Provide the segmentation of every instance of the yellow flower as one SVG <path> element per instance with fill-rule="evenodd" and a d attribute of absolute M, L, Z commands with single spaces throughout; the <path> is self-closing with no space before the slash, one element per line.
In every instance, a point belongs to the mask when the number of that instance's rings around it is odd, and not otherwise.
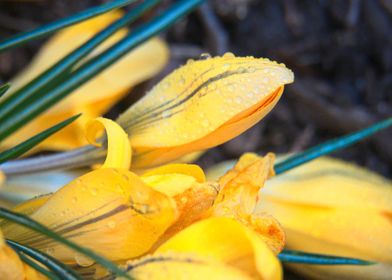
<path fill-rule="evenodd" d="M 166 77 L 145 96 L 119 117 L 116 121 L 129 133 L 134 153 L 132 168 L 146 168 L 163 164 L 190 153 L 206 149 L 221 144 L 240 134 L 258 122 L 275 106 L 283 91 L 284 85 L 293 82 L 293 73 L 283 65 L 266 59 L 250 57 L 235 57 L 231 53 L 224 56 L 189 62 Z"/>
<path fill-rule="evenodd" d="M 15 280 L 24 280 L 22 279 L 31 280 L 36 280 L 45 279 L 47 278 L 21 261 L 17 253 L 6 244 L 3 235 L 0 230 L 0 279 Z"/>
<path fill-rule="evenodd" d="M 148 41 L 125 56 L 119 61 L 75 91 L 69 96 L 27 125 L 2 143 L 2 147 L 10 147 L 69 117 L 79 113 L 84 113 L 80 118 L 39 145 L 39 149 L 50 149 L 59 150 L 75 148 L 87 143 L 83 134 L 85 123 L 90 119 L 95 118 L 105 113 L 130 90 L 130 88 L 140 82 L 153 76 L 163 68 L 168 59 L 168 49 L 165 43 L 157 37 Z M 120 18 L 123 13 L 117 10 L 73 26 L 59 32 L 44 45 L 31 64 L 18 76 L 11 82 L 12 86 L 10 93 L 24 85 L 80 45 L 111 23 Z M 97 55 L 126 35 L 128 30 L 124 28 L 113 35 L 90 55 L 87 58 Z"/>
<path fill-rule="evenodd" d="M 257 208 L 262 211 L 267 211 L 279 220 L 286 232 L 287 240 L 287 247 L 291 249 L 350 257 L 376 261 L 377 265 L 367 266 L 340 266 L 290 265 L 299 273 L 321 279 L 390 279 L 392 274 L 392 183 L 383 177 L 351 164 L 331 158 L 321 158 L 266 181 L 268 185 L 263 189 L 260 203 Z"/>
<path fill-rule="evenodd" d="M 76 179 L 53 194 L 37 198 L 18 206 L 14 210 L 28 215 L 33 219 L 47 226 L 54 231 L 113 260 L 118 260 L 132 258 L 147 252 L 156 241 L 177 218 L 177 212 L 174 201 L 169 197 L 153 189 L 147 185 L 136 175 L 128 171 L 131 154 L 128 137 L 118 125 L 110 120 L 100 118 L 88 124 L 88 138 L 91 140 L 101 126 L 105 126 L 108 137 L 108 156 L 103 166 Z M 46 238 L 30 230 L 11 223 L 3 223 L 2 228 L 6 237 L 10 239 L 45 251 L 60 260 L 71 263 L 77 262 L 81 265 L 92 264 L 89 260 L 60 244 Z"/>
<path fill-rule="evenodd" d="M 282 270 L 279 261 L 269 248 L 262 240 L 259 235 L 232 219 L 221 217 L 214 217 L 196 223 L 188 227 L 174 236 L 156 250 L 153 255 L 134 261 L 129 261 L 126 266 L 129 274 L 137 279 L 227 279 L 266 279 L 271 280 L 282 279 Z"/>

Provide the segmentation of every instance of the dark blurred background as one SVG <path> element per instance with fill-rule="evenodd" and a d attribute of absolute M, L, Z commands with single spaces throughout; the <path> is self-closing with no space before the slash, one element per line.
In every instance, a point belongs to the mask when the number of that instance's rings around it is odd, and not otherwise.
<path fill-rule="evenodd" d="M 166 72 L 190 58 L 197 58 L 203 51 L 214 55 L 230 51 L 238 55 L 250 55 L 270 58 L 286 64 L 295 74 L 295 83 L 288 86 L 279 104 L 265 120 L 242 135 L 218 148 L 208 151 L 198 162 L 205 167 L 226 159 L 236 158 L 246 151 L 286 153 L 298 151 L 326 140 L 367 126 L 392 115 L 392 0 L 337 0 L 331 1 L 301 0 L 210 0 L 207 4 L 163 34 L 171 46 L 172 52 L 171 61 Z M 85 0 L 0 0 L 0 38 L 30 29 L 105 1 Z M 392 130 L 388 130 L 334 155 L 360 164 L 391 178 L 392 164 Z M 44 40 L 40 40 L 0 55 L 0 82 L 7 81 L 27 64 Z M 138 86 L 132 94 L 121 102 L 108 116 L 113 116 L 133 102 L 157 81 L 159 77 Z M 162 5 L 141 20 L 147 20 L 173 1 L 163 1 Z"/>

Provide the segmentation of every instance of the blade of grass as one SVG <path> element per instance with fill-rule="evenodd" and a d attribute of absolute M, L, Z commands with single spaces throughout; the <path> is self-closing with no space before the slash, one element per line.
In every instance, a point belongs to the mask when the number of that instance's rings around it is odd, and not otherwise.
<path fill-rule="evenodd" d="M 82 45 L 70 53 L 23 87 L 5 98 L 0 104 L 0 121 L 12 117 L 17 107 L 23 103 L 27 106 L 30 102 L 29 98 L 34 98 L 34 95 L 40 90 L 44 89 L 47 91 L 50 86 L 60 82 L 60 80 L 66 73 L 68 74 L 71 68 L 77 64 L 80 60 L 84 58 L 103 42 L 117 31 L 139 18 L 144 12 L 160 2 L 160 0 L 147 0 L 137 6 L 126 14 L 121 18 L 101 31 Z"/>
<path fill-rule="evenodd" d="M 57 132 L 71 123 L 78 118 L 81 114 L 72 117 L 55 125 L 44 131 L 36 135 L 25 141 L 10 149 L 0 153 L 0 163 L 2 163 L 8 160 L 16 158 L 20 156 L 41 142 L 50 136 Z"/>
<path fill-rule="evenodd" d="M 58 277 L 54 274 L 49 271 L 28 257 L 21 253 L 19 253 L 19 258 L 26 264 L 46 277 L 51 280 L 60 280 L 62 279 Z M 65 279 L 67 278 L 62 278 Z"/>
<path fill-rule="evenodd" d="M 378 132 L 391 126 L 392 124 L 392 118 L 387 118 L 389 119 L 384 120 L 364 129 L 355 132 L 335 139 L 330 140 L 297 154 L 290 156 L 286 159 L 279 163 L 275 164 L 274 168 L 276 175 L 278 175 L 319 157 L 341 149 L 351 145 L 360 141 Z"/>
<path fill-rule="evenodd" d="M 116 9 L 120 8 L 129 4 L 136 0 L 114 0 L 114 1 L 104 4 L 100 6 L 91 8 L 66 18 L 61 19 L 57 21 L 47 24 L 36 29 L 29 31 L 20 33 L 12 37 L 0 42 L 0 53 L 12 48 L 19 46 L 28 42 L 51 34 L 59 30 L 72 25 L 83 21 L 88 19 L 110 11 Z"/>
<path fill-rule="evenodd" d="M 369 261 L 353 258 L 342 257 L 329 255 L 309 253 L 300 251 L 288 250 L 284 250 L 277 256 L 282 262 L 301 263 L 305 264 L 322 265 L 374 265 L 376 262 Z"/>
<path fill-rule="evenodd" d="M 78 274 L 66 265 L 65 264 L 46 254 L 30 247 L 7 239 L 7 242 L 11 247 L 20 252 L 32 258 L 40 263 L 44 265 L 60 278 L 55 279 L 61 279 L 78 280 L 82 278 Z"/>
<path fill-rule="evenodd" d="M 0 98 L 7 92 L 11 85 L 8 83 L 5 84 L 0 86 Z"/>
<path fill-rule="evenodd" d="M 33 220 L 27 216 L 14 212 L 3 207 L 0 207 L 0 218 L 8 220 L 42 234 L 82 254 L 88 257 L 93 260 L 97 263 L 103 266 L 114 273 L 127 279 L 132 279 L 127 273 L 127 272 L 121 269 L 115 264 L 103 257 L 95 253 L 91 250 L 81 246 L 59 235 L 51 230 L 45 226 Z"/>
<path fill-rule="evenodd" d="M 25 124 L 29 122 L 35 117 L 52 106 L 80 86 L 104 70 L 130 51 L 145 41 L 171 25 L 181 17 L 188 13 L 204 0 L 182 0 L 174 4 L 163 14 L 152 21 L 137 28 L 130 34 L 108 49 L 98 56 L 92 59 L 73 72 L 71 77 L 54 88 L 41 94 L 35 94 L 35 98 L 27 107 L 21 106 L 14 110 L 14 117 L 3 120 L 0 124 L 0 141 L 7 137 Z"/>

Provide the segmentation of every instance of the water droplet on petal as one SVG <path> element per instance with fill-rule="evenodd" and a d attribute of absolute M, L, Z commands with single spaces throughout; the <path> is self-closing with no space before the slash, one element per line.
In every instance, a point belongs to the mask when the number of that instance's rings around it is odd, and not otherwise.
<path fill-rule="evenodd" d="M 114 229 L 116 226 L 116 222 L 114 221 L 109 221 L 107 224 L 107 225 L 110 229 Z"/>
<path fill-rule="evenodd" d="M 231 52 L 226 52 L 223 56 L 223 58 L 233 58 L 236 56 Z"/>
<path fill-rule="evenodd" d="M 210 123 L 208 119 L 204 119 L 201 121 L 201 125 L 206 128 L 210 126 Z"/>
<path fill-rule="evenodd" d="M 71 201 L 73 204 L 77 203 L 78 199 L 77 197 L 73 197 L 71 200 Z"/>
<path fill-rule="evenodd" d="M 87 257 L 81 254 L 75 254 L 74 258 L 76 262 L 79 266 L 86 267 L 90 266 L 94 264 L 94 261 Z"/>
<path fill-rule="evenodd" d="M 235 102 L 239 104 L 240 104 L 244 101 L 243 100 L 241 96 L 236 96 L 235 98 Z"/>
<path fill-rule="evenodd" d="M 93 196 L 96 196 L 98 193 L 98 189 L 96 188 L 92 188 L 91 191 L 90 191 Z"/>
<path fill-rule="evenodd" d="M 211 58 L 211 55 L 208 53 L 202 53 L 199 58 L 199 60 L 205 60 Z"/>

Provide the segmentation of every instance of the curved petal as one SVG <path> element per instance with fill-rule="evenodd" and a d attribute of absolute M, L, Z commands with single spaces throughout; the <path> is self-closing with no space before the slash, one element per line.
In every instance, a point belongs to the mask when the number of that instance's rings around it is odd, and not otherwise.
<path fill-rule="evenodd" d="M 282 273 L 280 263 L 268 246 L 263 242 L 257 234 L 242 225 L 236 221 L 228 218 L 216 217 L 200 221 L 188 227 L 174 236 L 156 250 L 155 255 L 160 255 L 169 253 L 174 254 L 182 253 L 193 254 L 198 257 L 216 260 L 226 264 L 241 271 L 252 279 L 282 279 Z"/>
<path fill-rule="evenodd" d="M 127 135 L 117 123 L 108 119 L 104 118 L 96 118 L 96 119 L 89 121 L 86 126 L 86 137 L 90 143 L 97 146 L 101 146 L 101 144 L 96 142 L 97 134 L 105 130 L 107 135 L 108 143 L 106 160 L 101 168 L 114 168 L 129 169 L 131 163 L 132 153 L 130 143 Z"/>
<path fill-rule="evenodd" d="M 293 82 L 293 73 L 283 65 L 266 59 L 258 59 L 251 57 L 235 57 L 231 54 L 227 54 L 222 57 L 216 57 L 203 60 L 189 62 L 166 77 L 143 98 L 119 117 L 118 122 L 127 130 L 134 148 L 134 168 L 158 165 L 182 156 L 186 154 L 218 145 L 238 135 L 256 123 L 266 114 L 270 111 L 282 94 L 284 84 Z"/>

